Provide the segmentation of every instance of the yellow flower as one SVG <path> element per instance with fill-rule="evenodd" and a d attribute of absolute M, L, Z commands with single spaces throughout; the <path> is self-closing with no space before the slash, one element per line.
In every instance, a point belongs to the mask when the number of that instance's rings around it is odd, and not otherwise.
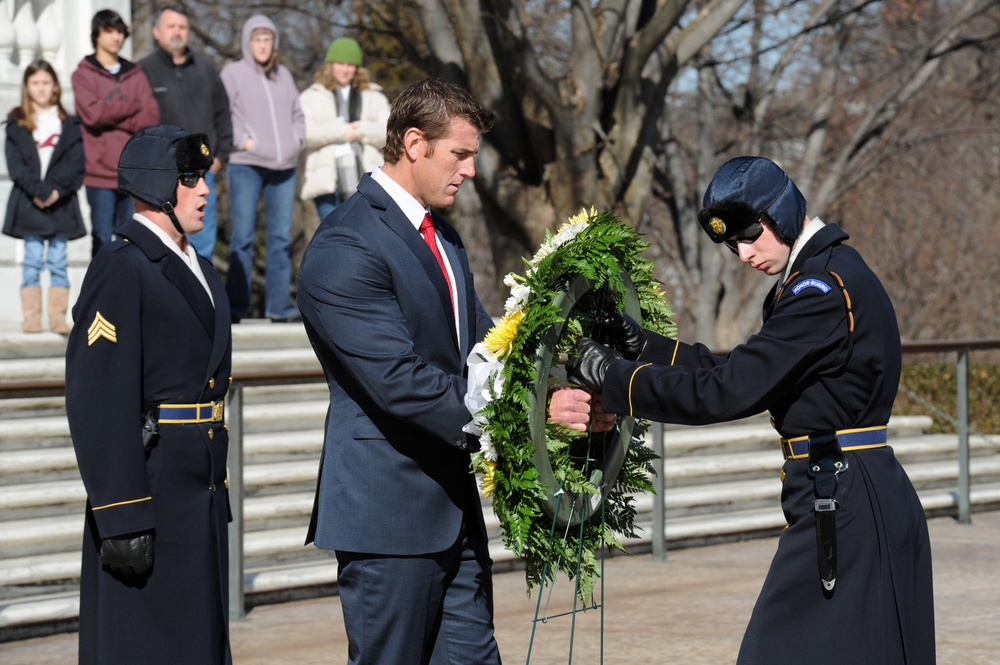
<path fill-rule="evenodd" d="M 585 207 L 577 214 L 569 218 L 569 224 L 572 225 L 588 222 L 590 218 L 595 216 L 598 214 L 596 208 L 592 206 L 588 212 Z"/>
<path fill-rule="evenodd" d="M 517 332 L 518 327 L 525 315 L 525 310 L 517 310 L 503 317 L 500 322 L 489 331 L 484 338 L 483 343 L 489 351 L 493 353 L 498 359 L 509 353 Z"/>
<path fill-rule="evenodd" d="M 483 465 L 487 468 L 484 472 L 481 484 L 481 488 L 485 497 L 489 498 L 493 495 L 495 490 L 494 477 L 496 461 L 484 460 Z"/>

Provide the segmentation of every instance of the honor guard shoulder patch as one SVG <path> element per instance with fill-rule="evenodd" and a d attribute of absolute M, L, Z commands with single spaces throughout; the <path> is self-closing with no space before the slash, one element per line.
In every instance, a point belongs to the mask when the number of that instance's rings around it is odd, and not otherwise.
<path fill-rule="evenodd" d="M 103 337 L 113 344 L 117 343 L 116 327 L 102 316 L 100 312 L 96 312 L 94 320 L 88 328 L 88 346 L 92 345 L 99 339 Z"/>
<path fill-rule="evenodd" d="M 814 288 L 820 290 L 825 294 L 831 290 L 831 286 L 821 280 L 814 278 L 808 278 L 794 285 L 791 290 L 794 295 L 798 294 L 802 291 L 808 288 Z"/>

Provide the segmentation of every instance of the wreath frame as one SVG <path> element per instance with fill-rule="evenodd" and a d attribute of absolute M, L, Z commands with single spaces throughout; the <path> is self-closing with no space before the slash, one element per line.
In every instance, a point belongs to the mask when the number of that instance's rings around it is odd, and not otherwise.
<path fill-rule="evenodd" d="M 482 450 L 472 456 L 472 470 L 483 474 L 483 490 L 492 500 L 506 548 L 524 560 L 528 589 L 555 580 L 557 570 L 576 580 L 579 597 L 584 601 L 591 596 L 599 570 L 598 552 L 603 546 L 626 551 L 618 537 L 635 537 L 634 493 L 651 491 L 654 453 L 641 441 L 648 422 L 620 418 L 616 429 L 623 461 L 614 478 L 591 476 L 590 462 L 595 458 L 594 437 L 547 421 L 545 415 L 548 393 L 562 382 L 552 371 L 552 359 L 574 352 L 577 340 L 591 327 L 598 304 L 625 310 L 648 329 L 672 337 L 676 330 L 659 282 L 653 276 L 653 263 L 642 255 L 649 245 L 636 231 L 611 214 L 590 209 L 571 218 L 555 236 L 548 234 L 538 252 L 526 264 L 525 275 L 509 274 L 504 281 L 511 289 L 504 316 L 474 351 L 494 367 L 484 387 L 471 389 L 485 392 L 485 405 L 474 409 L 473 431 L 481 435 Z M 591 504 L 578 518 L 552 505 L 553 497 L 572 496 Z M 548 475 L 559 484 L 557 488 L 546 481 Z"/>

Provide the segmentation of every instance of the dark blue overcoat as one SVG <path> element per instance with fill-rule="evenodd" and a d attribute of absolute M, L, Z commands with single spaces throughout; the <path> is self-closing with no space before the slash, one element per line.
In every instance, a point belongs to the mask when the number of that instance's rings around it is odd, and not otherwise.
<path fill-rule="evenodd" d="M 144 404 L 193 404 L 223 401 L 230 382 L 231 338 L 228 302 L 220 278 L 207 259 L 200 259 L 215 305 L 189 268 L 153 232 L 131 219 L 116 232 L 120 239 L 101 249 L 89 267 L 73 312 L 75 323 L 67 346 L 66 399 L 71 435 L 88 498 L 82 560 L 80 614 L 80 663 L 230 663 L 227 625 L 228 538 L 229 509 L 226 476 L 228 436 L 224 422 L 161 425 L 159 439 L 145 454 L 141 434 Z M 98 554 L 102 538 L 150 530 L 155 531 L 153 573 L 143 580 L 121 580 L 102 567 Z"/>
<path fill-rule="evenodd" d="M 832 431 L 883 426 L 889 419 L 901 374 L 901 344 L 895 313 L 884 288 L 856 250 L 842 243 L 849 236 L 831 223 L 810 238 L 794 261 L 789 282 L 776 284 L 765 302 L 763 324 L 759 332 L 724 358 L 715 356 L 704 346 L 684 344 L 653 335 L 638 362 L 615 361 L 609 370 L 602 397 L 604 409 L 659 421 L 697 425 L 726 421 L 770 410 L 779 437 L 790 438 Z M 842 508 L 836 512 L 839 569 L 833 594 L 824 591 L 819 581 L 813 508 L 814 490 L 803 459 L 784 461 L 781 505 L 789 526 L 779 538 L 778 548 L 746 632 L 738 661 L 742 665 L 843 665 L 883 665 L 887 663 L 930 665 L 935 661 L 931 551 L 924 511 L 909 480 L 890 447 L 846 453 L 849 468 L 841 476 L 836 496 Z M 844 280 L 848 301 L 832 272 Z M 852 315 L 855 331 L 848 333 Z"/>

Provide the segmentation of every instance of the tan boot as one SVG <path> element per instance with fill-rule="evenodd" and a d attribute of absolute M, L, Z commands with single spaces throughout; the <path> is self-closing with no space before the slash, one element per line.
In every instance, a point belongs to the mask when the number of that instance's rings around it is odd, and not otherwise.
<path fill-rule="evenodd" d="M 21 294 L 22 308 L 24 320 L 22 326 L 22 331 L 28 333 L 38 333 L 42 331 L 41 320 L 41 287 L 37 286 L 30 287 L 22 287 L 20 292 Z"/>
<path fill-rule="evenodd" d="M 51 331 L 60 334 L 68 334 L 71 329 L 70 325 L 66 322 L 66 314 L 68 305 L 69 293 L 69 288 L 65 287 L 50 287 L 48 294 L 48 308 L 49 326 Z"/>

